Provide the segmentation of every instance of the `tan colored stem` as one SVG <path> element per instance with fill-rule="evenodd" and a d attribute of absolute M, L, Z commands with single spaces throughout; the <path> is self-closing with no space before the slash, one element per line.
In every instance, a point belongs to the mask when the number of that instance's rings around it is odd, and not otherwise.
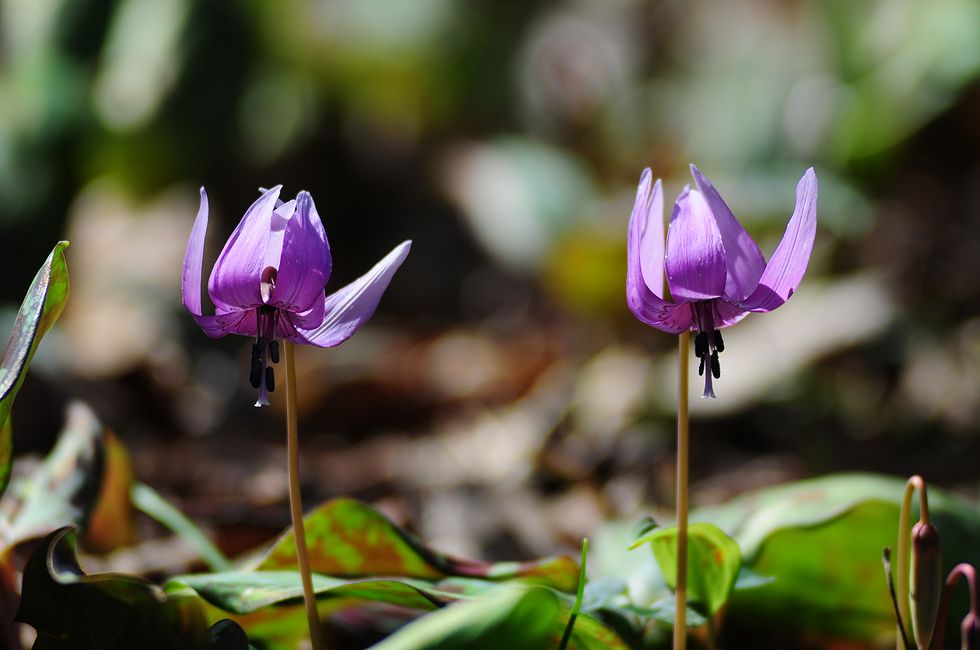
<path fill-rule="evenodd" d="M 299 472 L 299 453 L 297 403 L 297 395 L 294 345 L 288 341 L 283 341 L 286 379 L 286 411 L 289 496 L 292 522 L 296 544 L 297 559 L 302 582 L 304 599 L 310 632 L 310 638 L 313 650 L 325 650 L 313 586 L 303 518 Z"/>
<path fill-rule="evenodd" d="M 904 492 L 900 512 L 900 517 L 898 531 L 896 565 L 896 583 L 897 601 L 902 624 L 910 620 L 910 565 L 911 507 L 913 495 L 917 491 L 920 498 L 920 521 L 926 524 L 930 523 L 926 485 L 924 479 L 918 475 L 914 475 L 908 480 Z M 902 635 L 899 630 L 896 646 L 897 650 L 902 650 Z"/>
<path fill-rule="evenodd" d="M 687 592 L 688 492 L 688 459 L 689 447 L 688 398 L 690 339 L 690 333 L 686 331 L 679 335 L 678 360 L 678 401 L 676 514 L 678 533 L 677 537 L 676 598 L 673 650 L 685 650 L 687 637 L 686 614 Z"/>

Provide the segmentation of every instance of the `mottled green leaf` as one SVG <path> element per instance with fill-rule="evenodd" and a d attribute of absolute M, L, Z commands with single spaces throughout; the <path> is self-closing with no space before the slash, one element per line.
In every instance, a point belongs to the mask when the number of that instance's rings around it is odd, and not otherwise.
<path fill-rule="evenodd" d="M 737 543 L 718 527 L 708 523 L 694 523 L 689 526 L 688 533 L 687 578 L 688 599 L 692 602 L 702 604 L 712 616 L 726 603 L 734 585 L 741 566 L 741 555 Z M 669 586 L 675 588 L 677 575 L 676 571 L 678 539 L 676 527 L 664 529 L 656 529 L 635 541 L 633 548 L 648 543 Z"/>
<path fill-rule="evenodd" d="M 488 563 L 457 559 L 428 548 L 412 535 L 398 527 L 376 510 L 355 500 L 342 498 L 329 501 L 307 515 L 304 520 L 312 570 L 317 572 L 337 576 L 357 576 L 380 575 L 435 579 L 447 576 L 465 576 L 497 580 L 526 579 L 564 591 L 574 591 L 578 577 L 578 564 L 570 557 L 560 556 L 527 562 Z M 253 567 L 258 570 L 267 571 L 296 568 L 295 537 L 291 527 Z"/>
<path fill-rule="evenodd" d="M 244 571 L 227 573 L 186 575 L 173 578 L 165 586 L 169 593 L 195 592 L 210 605 L 221 610 L 211 620 L 231 612 L 255 642 L 271 648 L 289 647 L 293 640 L 304 636 L 306 622 L 302 612 L 302 586 L 299 573 L 290 571 Z M 518 589 L 511 583 L 494 582 L 480 579 L 452 577 L 435 582 L 404 578 L 344 579 L 314 574 L 313 581 L 321 617 L 345 608 L 375 604 L 382 604 L 423 611 L 435 610 L 458 601 L 485 601 Z M 581 650 L 601 650 L 625 647 L 613 631 L 590 616 L 580 613 L 577 618 L 569 647 Z M 550 631 L 556 645 L 568 620 L 572 596 L 554 592 L 566 614 L 560 617 Z"/>
<path fill-rule="evenodd" d="M 67 299 L 69 288 L 69 281 L 64 252 L 69 242 L 63 241 L 56 245 L 36 275 L 22 303 L 0 364 L 0 494 L 4 492 L 10 476 L 12 440 L 12 429 L 10 425 L 10 412 L 31 360 L 42 338 L 58 318 Z"/>
<path fill-rule="evenodd" d="M 167 585 L 168 592 L 188 586 L 210 603 L 228 612 L 236 614 L 249 614 L 267 606 L 301 601 L 303 596 L 300 573 L 292 571 L 249 571 L 238 572 L 184 575 L 172 578 Z M 456 594 L 441 591 L 434 585 L 420 581 L 385 579 L 360 579 L 350 580 L 313 574 L 313 587 L 318 597 L 382 602 L 417 609 L 431 609 L 458 598 Z"/>
<path fill-rule="evenodd" d="M 74 530 L 68 526 L 48 535 L 30 557 L 24 571 L 22 596 L 16 620 L 31 625 L 39 633 L 35 648 L 64 650 L 86 648 L 105 650 L 203 650 L 208 647 L 208 633 L 204 613 L 196 599 L 179 594 L 166 594 L 157 586 L 135 577 L 117 574 L 85 575 L 79 566 L 76 556 L 76 540 Z"/>

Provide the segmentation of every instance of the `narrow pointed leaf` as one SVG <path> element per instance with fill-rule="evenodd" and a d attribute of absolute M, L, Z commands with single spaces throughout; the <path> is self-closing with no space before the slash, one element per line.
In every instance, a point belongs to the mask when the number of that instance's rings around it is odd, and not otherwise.
<path fill-rule="evenodd" d="M 168 502 L 150 486 L 140 483 L 134 483 L 128 495 L 134 507 L 161 523 L 173 531 L 196 550 L 204 562 L 214 571 L 228 571 L 232 569 L 232 564 L 207 536 L 203 531 L 180 511 Z"/>
<path fill-rule="evenodd" d="M 15 320 L 11 334 L 0 364 L 0 495 L 4 490 L 9 480 L 10 472 L 12 441 L 12 428 L 9 423 L 10 412 L 31 360 L 43 336 L 52 326 L 63 310 L 69 291 L 69 280 L 64 251 L 68 246 L 67 240 L 56 245 L 36 275 L 23 301 Z"/>

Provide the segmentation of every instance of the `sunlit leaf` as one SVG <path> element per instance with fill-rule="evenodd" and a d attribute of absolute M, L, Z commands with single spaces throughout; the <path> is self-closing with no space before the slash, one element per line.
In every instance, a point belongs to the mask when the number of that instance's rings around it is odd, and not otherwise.
<path fill-rule="evenodd" d="M 536 650 L 546 647 L 555 627 L 560 622 L 561 604 L 554 593 L 545 589 L 533 588 L 522 592 L 515 591 L 490 600 L 470 601 L 424 617 L 408 625 L 384 641 L 374 646 L 373 650 L 454 650 L 459 648 L 482 649 Z"/>
<path fill-rule="evenodd" d="M 208 647 L 208 633 L 203 611 L 196 599 L 177 594 L 165 594 L 159 587 L 136 577 L 118 574 L 85 575 L 79 566 L 76 556 L 76 538 L 72 528 L 65 527 L 47 536 L 30 557 L 24 571 L 22 596 L 16 620 L 31 625 L 38 633 L 35 649 L 61 649 L 96 648 L 103 650 L 203 650 Z"/>
<path fill-rule="evenodd" d="M 69 242 L 63 241 L 56 245 L 36 275 L 23 301 L 15 321 L 6 349 L 0 362 L 0 495 L 6 488 L 10 475 L 12 440 L 12 430 L 9 422 L 10 412 L 31 360 L 42 338 L 58 318 L 67 299 L 69 288 L 69 281 L 64 252 Z"/>
<path fill-rule="evenodd" d="M 247 631 L 253 641 L 269 648 L 291 647 L 292 640 L 302 638 L 305 633 L 306 620 L 302 612 L 302 585 L 299 573 L 292 571 L 243 571 L 237 572 L 176 576 L 165 587 L 171 593 L 193 591 L 216 609 L 211 620 L 231 614 Z M 411 610 L 436 610 L 459 601 L 485 601 L 513 591 L 518 587 L 510 583 L 471 578 L 450 577 L 436 582 L 405 578 L 379 578 L 345 579 L 313 574 L 313 582 L 321 617 L 353 607 L 383 604 Z M 615 632 L 588 614 L 579 613 L 568 647 L 580 650 L 602 650 L 625 647 Z M 572 596 L 553 591 L 565 614 L 557 618 L 549 632 L 556 645 L 570 614 Z"/>
<path fill-rule="evenodd" d="M 754 589 L 737 584 L 731 595 L 723 631 L 751 635 L 763 616 L 768 629 L 791 638 L 876 640 L 893 634 L 895 624 L 881 566 L 881 550 L 895 545 L 899 507 L 906 480 L 873 474 L 843 474 L 796 482 L 745 494 L 729 503 L 692 512 L 692 521 L 711 521 L 727 532 L 739 544 L 745 565 L 758 575 L 771 578 L 771 583 Z M 624 554 L 618 551 L 631 542 L 629 522 L 615 522 L 605 525 L 597 538 L 598 574 L 623 578 L 634 603 L 643 608 L 665 596 L 667 587 L 654 559 L 649 554 Z M 955 562 L 980 563 L 980 514 L 976 506 L 935 487 L 929 495 L 931 517 L 940 532 L 945 571 Z"/>
<path fill-rule="evenodd" d="M 726 626 L 741 625 L 739 616 L 766 616 L 773 626 L 798 633 L 819 634 L 870 640 L 894 633 L 894 618 L 880 563 L 881 549 L 895 546 L 900 503 L 906 480 L 872 474 L 844 474 L 798 482 L 745 495 L 720 508 L 698 513 L 730 531 L 741 546 L 747 563 L 756 573 L 774 577 L 774 583 L 764 588 L 734 592 Z M 948 571 L 956 562 L 980 563 L 980 513 L 976 506 L 935 487 L 929 493 L 931 519 L 940 532 L 944 570 Z"/>
<path fill-rule="evenodd" d="M 703 604 L 710 614 L 714 614 L 726 603 L 734 585 L 741 566 L 741 555 L 737 543 L 718 527 L 708 523 L 693 523 L 688 528 L 687 582 L 688 596 L 691 602 Z M 664 529 L 656 529 L 637 540 L 632 547 L 649 543 L 659 566 L 668 584 L 674 589 L 677 577 L 676 571 L 678 538 L 676 527 Z"/>
<path fill-rule="evenodd" d="M 525 579 L 566 591 L 573 591 L 577 584 L 578 564 L 566 555 L 527 562 L 485 563 L 454 558 L 425 547 L 418 539 L 398 527 L 373 508 L 352 499 L 335 499 L 319 507 L 304 518 L 312 571 L 335 576 L 355 576 L 382 575 L 434 579 L 452 575 L 485 578 L 491 580 Z M 290 528 L 253 568 L 265 571 L 296 568 L 295 536 Z"/>
<path fill-rule="evenodd" d="M 236 614 L 248 614 L 267 606 L 301 601 L 303 596 L 300 573 L 291 571 L 250 571 L 176 576 L 167 583 L 167 590 L 190 587 L 208 602 L 228 612 Z M 435 586 L 421 581 L 386 579 L 369 579 L 349 580 L 313 574 L 313 588 L 318 597 L 382 602 L 415 609 L 431 609 L 456 599 L 458 595 L 438 590 Z"/>

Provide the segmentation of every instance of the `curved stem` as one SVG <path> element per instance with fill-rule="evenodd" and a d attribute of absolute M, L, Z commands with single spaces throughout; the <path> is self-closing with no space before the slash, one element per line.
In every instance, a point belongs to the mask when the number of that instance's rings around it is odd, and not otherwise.
<path fill-rule="evenodd" d="M 906 621 L 910 620 L 910 605 L 909 601 L 910 583 L 910 560 L 909 553 L 911 529 L 911 507 L 913 494 L 918 491 L 920 499 L 920 520 L 929 524 L 929 512 L 925 480 L 920 475 L 914 475 L 907 481 L 901 505 L 898 532 L 896 562 L 896 583 L 897 601 L 900 620 L 898 626 L 904 626 Z M 900 628 L 896 644 L 897 650 L 901 650 L 903 632 Z"/>
<path fill-rule="evenodd" d="M 949 602 L 952 596 L 952 590 L 961 576 L 966 582 L 969 590 L 970 606 L 970 612 L 975 616 L 980 614 L 980 591 L 977 580 L 976 569 L 971 565 L 964 562 L 955 566 L 946 579 L 945 586 L 941 598 L 936 627 L 931 646 L 931 650 L 942 650 L 944 642 L 944 635 L 949 607 Z"/>
<path fill-rule="evenodd" d="M 677 543 L 677 559 L 675 595 L 676 599 L 673 650 L 682 650 L 686 647 L 687 559 L 688 519 L 688 390 L 690 333 L 686 331 L 679 335 L 678 362 L 678 399 L 676 516 L 678 532 Z"/>
<path fill-rule="evenodd" d="M 300 491 L 297 404 L 294 346 L 290 341 L 283 341 L 286 379 L 286 400 L 287 446 L 290 508 L 296 546 L 297 558 L 302 581 L 304 599 L 310 632 L 310 637 L 313 650 L 325 650 L 324 646 L 309 561 Z"/>

